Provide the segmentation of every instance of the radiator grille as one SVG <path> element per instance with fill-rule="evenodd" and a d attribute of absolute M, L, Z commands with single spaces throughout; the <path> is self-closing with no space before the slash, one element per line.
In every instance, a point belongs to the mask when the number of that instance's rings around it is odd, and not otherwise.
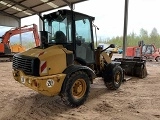
<path fill-rule="evenodd" d="M 22 70 L 25 74 L 38 76 L 39 74 L 39 64 L 40 62 L 38 58 L 34 57 L 25 56 L 23 55 L 24 56 L 20 55 L 14 55 L 13 57 L 13 61 L 12 65 L 13 69 Z"/>
<path fill-rule="evenodd" d="M 23 72 L 28 73 L 32 73 L 32 59 L 30 59 L 19 57 L 14 56 L 13 59 L 13 68 L 16 69 L 22 70 Z"/>

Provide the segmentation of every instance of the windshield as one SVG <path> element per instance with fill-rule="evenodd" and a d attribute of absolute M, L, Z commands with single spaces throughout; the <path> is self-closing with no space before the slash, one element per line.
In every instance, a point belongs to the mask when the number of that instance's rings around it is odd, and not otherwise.
<path fill-rule="evenodd" d="M 68 18 L 65 14 L 63 14 L 57 13 L 59 14 L 54 13 L 51 17 L 45 19 L 45 31 L 49 32 L 48 33 L 48 43 L 70 43 L 72 42 L 71 37 L 71 23 Z"/>

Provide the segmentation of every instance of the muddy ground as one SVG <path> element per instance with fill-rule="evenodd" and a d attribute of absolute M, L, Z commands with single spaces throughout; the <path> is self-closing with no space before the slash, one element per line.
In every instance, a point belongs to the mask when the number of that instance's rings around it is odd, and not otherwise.
<path fill-rule="evenodd" d="M 89 97 L 85 103 L 85 104 L 77 108 L 69 108 L 63 104 L 58 96 L 54 97 L 47 97 L 40 94 L 22 85 L 14 80 L 12 76 L 12 62 L 6 62 L 0 63 L 0 120 L 60 120 L 160 120 L 160 63 L 154 62 L 147 62 L 147 68 L 149 75 L 144 79 L 133 78 L 130 80 L 122 84 L 120 88 L 116 91 L 111 91 L 106 88 L 101 81 L 95 83 L 90 87 L 92 87 L 90 92 Z"/>

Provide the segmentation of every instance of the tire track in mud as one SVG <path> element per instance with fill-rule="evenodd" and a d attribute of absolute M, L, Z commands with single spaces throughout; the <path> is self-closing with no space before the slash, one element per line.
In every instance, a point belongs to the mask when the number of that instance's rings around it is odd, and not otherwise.
<path fill-rule="evenodd" d="M 121 88 L 116 91 L 111 91 L 104 87 L 102 88 L 91 88 L 89 96 L 85 104 L 77 108 L 71 108 L 64 105 L 61 100 L 59 96 L 51 97 L 47 97 L 40 94 L 24 86 L 13 80 L 11 69 L 11 63 L 0 64 L 1 69 L 0 74 L 1 79 L 0 84 L 0 120 L 40 120 L 38 119 L 47 120 L 80 120 L 84 119 L 89 120 L 100 120 L 98 119 L 104 120 L 108 119 L 109 120 L 124 120 L 129 119 L 154 120 L 158 120 L 160 117 L 160 100 L 159 102 L 160 96 L 160 84 L 159 77 L 155 76 L 159 74 L 160 68 L 159 66 L 153 69 L 153 65 L 159 65 L 158 63 L 147 63 L 150 73 L 147 78 L 143 79 L 134 78 L 122 84 Z M 101 85 L 99 82 L 95 85 Z M 155 71 L 154 69 L 159 69 L 159 70 Z"/>
<path fill-rule="evenodd" d="M 66 111 L 70 109 L 71 108 L 67 108 L 61 101 L 59 97 L 48 97 L 38 94 L 29 94 L 31 95 L 27 96 L 16 98 L 13 100 L 11 104 L 10 103 L 6 106 L 3 106 L 3 110 L 4 110 L 3 116 L 7 116 L 3 118 L 4 117 L 0 118 L 3 120 L 8 119 L 8 120 L 25 119 L 33 120 L 46 119 L 48 120 L 52 118 L 56 117 L 60 114 L 65 112 Z M 6 114 L 4 113 L 10 113 L 8 114 L 4 115 Z"/>

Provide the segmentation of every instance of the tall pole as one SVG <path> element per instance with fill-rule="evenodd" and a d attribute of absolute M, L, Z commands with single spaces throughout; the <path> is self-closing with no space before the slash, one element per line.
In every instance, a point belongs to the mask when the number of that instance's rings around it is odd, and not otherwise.
<path fill-rule="evenodd" d="M 18 25 L 20 29 L 21 32 L 21 19 L 19 19 L 18 24 L 20 25 Z M 20 45 L 22 45 L 22 36 L 20 32 Z"/>
<path fill-rule="evenodd" d="M 39 32 L 40 31 L 44 30 L 43 29 L 43 22 L 41 18 L 39 17 Z M 41 15 L 41 13 L 39 13 L 39 16 L 42 16 Z"/>
<path fill-rule="evenodd" d="M 125 4 L 124 13 L 124 24 L 123 37 L 123 56 L 121 57 L 125 58 L 126 56 L 126 50 L 127 36 L 127 32 L 128 18 L 128 8 L 129 0 L 125 0 Z"/>

